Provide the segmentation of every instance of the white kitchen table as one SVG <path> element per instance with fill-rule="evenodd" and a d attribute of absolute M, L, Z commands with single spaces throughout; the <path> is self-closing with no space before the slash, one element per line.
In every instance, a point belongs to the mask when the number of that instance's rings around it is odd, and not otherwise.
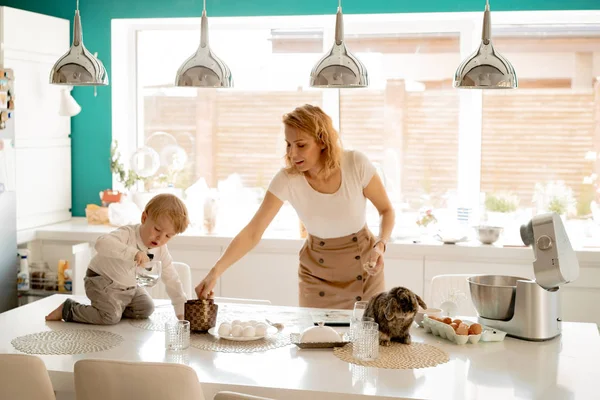
<path fill-rule="evenodd" d="M 219 390 L 230 390 L 288 400 L 305 399 L 349 400 L 376 397 L 386 399 L 545 399 L 588 399 L 599 398 L 597 387 L 600 382 L 600 337 L 596 325 L 591 323 L 564 323 L 562 336 L 546 342 L 531 342 L 508 338 L 501 342 L 457 345 L 426 333 L 416 326 L 412 331 L 413 341 L 428 343 L 444 350 L 450 355 L 450 362 L 434 367 L 410 370 L 381 369 L 360 367 L 344 362 L 333 355 L 331 350 L 302 350 L 293 345 L 257 353 L 226 353 L 200 350 L 192 347 L 188 350 L 189 365 L 195 369 L 208 400 Z M 94 326 L 93 328 L 117 333 L 125 339 L 120 345 L 109 350 L 89 354 L 40 356 L 49 371 L 55 389 L 60 393 L 73 393 L 73 365 L 79 359 L 113 359 L 131 361 L 163 362 L 170 360 L 164 349 L 164 333 L 137 328 L 125 320 L 114 326 Z M 60 322 L 45 322 L 43 317 L 69 296 L 55 295 L 7 312 L 0 314 L 0 353 L 16 353 L 10 341 L 19 336 L 54 329 L 90 329 L 89 325 Z M 297 314 L 296 326 L 286 326 L 286 330 L 299 331 L 311 324 L 309 309 L 290 307 L 243 305 L 261 311 L 270 321 L 278 320 L 277 313 Z M 168 302 L 157 300 L 157 306 L 168 307 Z M 86 302 L 85 298 L 74 296 L 74 300 Z"/>

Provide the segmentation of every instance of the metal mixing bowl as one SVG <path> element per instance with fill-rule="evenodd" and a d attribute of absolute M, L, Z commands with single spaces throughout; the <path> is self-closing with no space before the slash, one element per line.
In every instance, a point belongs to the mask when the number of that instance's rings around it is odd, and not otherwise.
<path fill-rule="evenodd" d="M 518 280 L 524 280 L 529 281 L 529 279 L 511 276 L 495 275 L 479 275 L 470 277 L 467 280 L 469 284 L 472 300 L 479 316 L 490 319 L 499 320 L 508 320 L 512 318 L 514 313 L 516 286 Z"/>
<path fill-rule="evenodd" d="M 479 241 L 484 244 L 492 244 L 498 240 L 501 233 L 502 233 L 503 229 L 502 227 L 488 226 L 478 226 L 474 228 L 477 232 Z"/>

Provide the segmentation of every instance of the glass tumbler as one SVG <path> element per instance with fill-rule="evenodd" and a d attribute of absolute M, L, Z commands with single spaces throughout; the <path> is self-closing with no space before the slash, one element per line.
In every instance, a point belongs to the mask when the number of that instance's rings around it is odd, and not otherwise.
<path fill-rule="evenodd" d="M 190 345 L 190 325 L 189 321 L 181 320 L 176 321 L 169 321 L 165 323 L 165 346 L 166 350 L 180 351 L 188 349 Z"/>
<path fill-rule="evenodd" d="M 360 321 L 355 324 L 353 347 L 353 357 L 360 360 L 369 361 L 377 359 L 379 355 L 379 331 L 377 323 L 369 321 Z"/>
<path fill-rule="evenodd" d="M 136 266 L 136 279 L 137 283 L 141 286 L 151 287 L 155 286 L 159 279 L 161 275 L 162 269 L 162 265 L 161 261 L 152 261 Z"/>
<path fill-rule="evenodd" d="M 356 302 L 355 302 L 353 311 L 352 318 L 357 320 L 361 320 L 366 310 L 368 303 L 367 301 L 358 301 Z"/>
<path fill-rule="evenodd" d="M 354 341 L 355 335 L 356 337 L 355 331 L 357 330 L 358 326 L 361 321 L 372 322 L 374 322 L 374 319 L 370 317 L 362 317 L 362 319 L 358 319 L 352 318 L 350 322 L 349 335 L 349 337 L 350 341 Z"/>

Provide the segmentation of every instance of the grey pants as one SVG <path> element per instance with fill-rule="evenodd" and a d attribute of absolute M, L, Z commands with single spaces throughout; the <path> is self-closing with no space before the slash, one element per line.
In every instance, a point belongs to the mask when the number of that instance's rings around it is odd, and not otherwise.
<path fill-rule="evenodd" d="M 138 319 L 148 318 L 154 312 L 154 302 L 144 288 L 135 286 L 124 289 L 117 288 L 113 285 L 113 281 L 88 269 L 84 279 L 86 295 L 91 301 L 91 305 L 84 305 L 70 299 L 65 301 L 62 313 L 63 319 L 68 322 L 76 322 L 101 325 L 110 325 L 118 323 L 123 317 Z"/>

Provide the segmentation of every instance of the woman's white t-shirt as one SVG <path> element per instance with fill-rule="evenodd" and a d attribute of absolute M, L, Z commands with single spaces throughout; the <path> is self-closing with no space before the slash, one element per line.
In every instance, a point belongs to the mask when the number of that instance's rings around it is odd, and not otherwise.
<path fill-rule="evenodd" d="M 289 174 L 282 168 L 271 181 L 268 190 L 282 201 L 288 201 L 294 208 L 306 228 L 308 233 L 319 238 L 335 238 L 350 235 L 360 231 L 366 224 L 366 198 L 363 193 L 363 189 L 367 186 L 376 172 L 375 167 L 363 153 L 356 151 L 344 151 L 341 162 L 341 184 L 337 192 L 330 194 L 321 193 L 312 188 L 303 174 Z"/>

